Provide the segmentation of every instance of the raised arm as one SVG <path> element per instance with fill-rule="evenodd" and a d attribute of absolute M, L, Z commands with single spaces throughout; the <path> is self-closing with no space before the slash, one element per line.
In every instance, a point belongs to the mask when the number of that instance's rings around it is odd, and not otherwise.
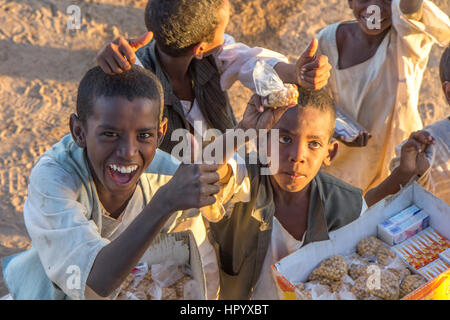
<path fill-rule="evenodd" d="M 216 165 L 191 165 L 181 164 L 172 179 L 158 190 L 150 202 L 138 216 L 119 237 L 106 246 L 98 253 L 87 279 L 87 284 L 94 292 L 103 297 L 109 296 L 123 281 L 137 263 L 173 213 L 177 211 L 206 206 L 215 203 L 214 194 L 219 193 L 219 187 L 215 185 L 219 178 Z"/>
<path fill-rule="evenodd" d="M 429 146 L 435 143 L 433 139 L 429 133 L 425 131 L 419 131 L 413 133 L 407 141 L 402 145 L 399 165 L 391 173 L 381 184 L 367 192 L 365 196 L 365 200 L 369 207 L 388 196 L 389 195 L 397 193 L 398 191 L 415 177 L 424 174 L 431 165 L 427 159 L 425 151 Z"/>

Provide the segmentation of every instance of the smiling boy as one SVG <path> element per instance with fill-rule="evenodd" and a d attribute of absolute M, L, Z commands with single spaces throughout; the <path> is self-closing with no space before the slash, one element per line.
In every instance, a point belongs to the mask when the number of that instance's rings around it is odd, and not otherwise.
<path fill-rule="evenodd" d="M 332 67 L 331 74 L 327 87 L 337 106 L 349 114 L 371 133 L 372 137 L 364 148 L 353 148 L 340 143 L 338 154 L 330 167 L 326 168 L 327 172 L 361 189 L 365 192 L 382 182 L 389 174 L 389 162 L 394 155 L 396 145 L 408 138 L 411 132 L 422 129 L 423 125 L 418 110 L 419 91 L 432 47 L 435 43 L 446 47 L 450 40 L 450 19 L 430 0 L 349 0 L 348 3 L 356 20 L 333 24 L 320 31 L 317 36 L 319 43 L 318 52 L 327 56 Z M 380 24 L 374 28 L 373 18 L 380 19 Z M 379 17 L 375 14 L 378 7 Z"/>
<path fill-rule="evenodd" d="M 325 92 L 300 89 L 299 104 L 285 111 L 278 120 L 274 119 L 267 128 L 279 131 L 279 150 L 268 150 L 269 156 L 273 152 L 279 152 L 279 169 L 271 175 L 261 175 L 262 165 L 237 166 L 227 185 L 222 188 L 215 204 L 201 209 L 204 217 L 209 218 L 210 241 L 215 246 L 220 270 L 220 299 L 277 299 L 276 288 L 271 276 L 270 265 L 309 242 L 328 240 L 328 233 L 341 227 L 358 218 L 366 207 L 361 191 L 319 170 L 324 165 L 329 165 L 335 154 L 337 142 L 333 138 L 336 115 L 333 102 Z M 260 129 L 262 115 L 255 116 L 259 111 L 258 99 L 253 99 L 249 104 L 239 127 L 246 130 L 252 128 Z M 264 110 L 268 114 L 271 119 L 271 110 Z M 220 213 L 219 218 L 211 213 Z"/>
<path fill-rule="evenodd" d="M 119 286 L 137 263 L 158 233 L 172 231 L 177 225 L 178 211 L 212 204 L 215 200 L 213 195 L 219 191 L 219 187 L 213 184 L 220 180 L 216 165 L 183 165 L 171 164 L 169 155 L 164 156 L 157 148 L 161 142 L 166 131 L 167 121 L 163 116 L 164 105 L 162 87 L 158 80 L 150 71 L 135 66 L 120 75 L 111 76 L 106 74 L 98 67 L 89 70 L 83 78 L 79 86 L 77 102 L 77 113 L 70 116 L 70 134 L 64 137 L 41 157 L 35 165 L 30 176 L 27 199 L 24 208 L 25 225 L 32 241 L 31 249 L 2 261 L 5 281 L 14 299 L 87 299 L 113 296 Z M 157 172 L 176 173 L 172 176 L 144 172 L 151 164 Z M 70 280 L 73 270 L 77 270 L 78 285 L 74 285 Z"/>

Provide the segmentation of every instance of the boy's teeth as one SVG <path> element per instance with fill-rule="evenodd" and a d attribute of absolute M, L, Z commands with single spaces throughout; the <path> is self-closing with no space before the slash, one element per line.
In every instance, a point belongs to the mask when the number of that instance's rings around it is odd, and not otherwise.
<path fill-rule="evenodd" d="M 121 167 L 113 164 L 109 166 L 111 167 L 110 168 L 121 173 L 130 173 L 135 171 L 136 169 L 137 171 L 138 166 L 134 165 L 135 166 Z"/>

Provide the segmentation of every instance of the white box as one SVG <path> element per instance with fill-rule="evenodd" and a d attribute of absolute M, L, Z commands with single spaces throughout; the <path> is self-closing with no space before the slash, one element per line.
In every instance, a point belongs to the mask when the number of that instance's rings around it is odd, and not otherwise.
<path fill-rule="evenodd" d="M 311 243 L 303 247 L 281 260 L 273 266 L 275 276 L 280 275 L 292 284 L 295 285 L 301 282 L 306 282 L 309 274 L 321 261 L 336 254 L 346 255 L 354 251 L 357 244 L 361 239 L 371 236 L 377 236 L 377 226 L 382 222 L 405 209 L 413 204 L 427 212 L 430 216 L 430 224 L 435 230 L 448 239 L 450 239 L 450 206 L 427 191 L 414 182 L 403 188 L 400 192 L 393 196 L 388 197 L 370 208 L 357 220 L 346 226 L 329 234 L 330 240 Z"/>

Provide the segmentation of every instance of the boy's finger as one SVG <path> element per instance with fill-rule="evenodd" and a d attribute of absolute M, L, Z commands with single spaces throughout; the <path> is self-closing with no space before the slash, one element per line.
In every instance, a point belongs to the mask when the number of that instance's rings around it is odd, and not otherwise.
<path fill-rule="evenodd" d="M 200 200 L 200 208 L 207 206 L 209 206 L 215 203 L 216 201 L 216 197 L 212 195 L 213 196 L 202 197 Z"/>
<path fill-rule="evenodd" d="M 218 165 L 216 164 L 201 164 L 199 168 L 201 172 L 214 172 L 218 170 Z"/>
<path fill-rule="evenodd" d="M 122 56 L 126 57 L 127 61 L 131 64 L 134 64 L 136 60 L 136 57 L 135 52 L 131 46 L 127 43 L 126 43 L 119 45 L 119 52 L 120 52 Z"/>
<path fill-rule="evenodd" d="M 211 184 L 218 182 L 220 179 L 220 175 L 216 172 L 205 172 L 203 173 L 202 173 L 199 180 L 204 183 Z"/>
<path fill-rule="evenodd" d="M 119 74 L 123 72 L 123 71 L 117 64 L 117 63 L 113 57 L 105 57 L 105 61 L 107 62 L 113 73 L 114 74 Z"/>
<path fill-rule="evenodd" d="M 308 75 L 301 75 L 301 79 L 305 81 L 313 84 L 317 84 L 322 82 L 326 82 L 329 78 L 329 74 L 319 74 L 317 73 L 312 76 Z"/>
<path fill-rule="evenodd" d="M 105 59 L 98 59 L 97 62 L 98 64 L 105 73 L 111 75 L 113 74 L 112 70 L 109 66 Z"/>
<path fill-rule="evenodd" d="M 145 33 L 136 39 L 133 39 L 129 41 L 130 45 L 134 51 L 136 51 L 150 42 L 153 38 L 153 33 L 151 32 L 147 32 Z"/>
<path fill-rule="evenodd" d="M 307 48 L 306 48 L 301 57 L 302 58 L 313 58 L 315 55 L 317 51 L 318 47 L 318 40 L 315 38 L 313 38 L 311 42 Z"/>
<path fill-rule="evenodd" d="M 216 194 L 220 192 L 220 188 L 218 185 L 214 184 L 203 184 L 200 189 L 200 191 L 201 195 L 206 196 L 210 196 Z"/>
<path fill-rule="evenodd" d="M 131 68 L 131 65 L 119 51 L 114 51 L 113 53 L 113 57 L 118 67 L 123 70 L 127 70 Z"/>

